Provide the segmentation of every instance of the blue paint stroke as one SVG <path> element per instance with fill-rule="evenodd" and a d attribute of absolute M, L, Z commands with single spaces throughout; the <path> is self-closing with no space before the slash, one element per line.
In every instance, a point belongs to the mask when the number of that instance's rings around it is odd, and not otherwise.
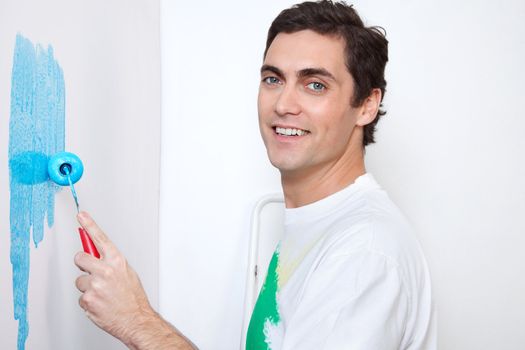
<path fill-rule="evenodd" d="M 53 49 L 50 45 L 46 50 L 41 45 L 34 46 L 31 41 L 18 34 L 16 38 L 12 72 L 11 103 L 9 130 L 10 211 L 11 250 L 10 255 L 13 272 L 14 317 L 18 322 L 18 350 L 23 350 L 28 335 L 27 306 L 30 250 L 29 244 L 31 231 L 35 247 L 42 241 L 44 232 L 44 221 L 47 216 L 47 226 L 52 227 L 54 220 L 54 199 L 59 187 L 48 179 L 47 163 L 50 156 L 64 150 L 65 98 L 65 90 L 62 70 L 53 56 Z"/>

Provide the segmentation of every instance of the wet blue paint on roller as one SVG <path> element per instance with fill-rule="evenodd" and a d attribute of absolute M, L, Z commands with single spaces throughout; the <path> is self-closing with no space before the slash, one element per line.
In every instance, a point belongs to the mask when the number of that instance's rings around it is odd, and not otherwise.
<path fill-rule="evenodd" d="M 11 108 L 9 128 L 10 211 L 11 259 L 13 274 L 14 316 L 19 323 L 18 332 L 18 350 L 24 349 L 29 327 L 27 320 L 27 303 L 30 249 L 29 244 L 31 231 L 35 247 L 43 238 L 45 217 L 49 228 L 54 224 L 54 197 L 59 187 L 47 179 L 47 163 L 50 156 L 64 149 L 65 88 L 62 70 L 53 57 L 53 50 L 51 46 L 45 49 L 39 45 L 35 46 L 27 39 L 17 34 L 13 61 L 11 93 Z"/>

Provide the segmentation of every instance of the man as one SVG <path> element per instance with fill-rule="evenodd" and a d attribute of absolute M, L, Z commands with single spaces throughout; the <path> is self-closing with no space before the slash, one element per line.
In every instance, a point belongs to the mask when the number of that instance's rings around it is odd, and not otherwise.
<path fill-rule="evenodd" d="M 373 142 L 375 125 L 383 113 L 380 109 L 386 86 L 384 71 L 387 60 L 387 41 L 379 29 L 365 27 L 353 8 L 343 3 L 322 2 L 300 4 L 282 12 L 270 26 L 261 75 L 258 103 L 260 129 L 271 163 L 280 170 L 285 201 L 285 234 L 271 260 L 266 280 L 254 309 L 247 336 L 246 349 L 436 349 L 436 333 L 433 318 L 429 272 L 419 246 L 403 216 L 364 167 L 364 146 Z M 100 261 L 80 252 L 74 259 L 80 269 L 90 274 L 77 278 L 77 287 L 82 293 L 80 304 L 90 319 L 133 349 L 190 349 L 194 345 L 151 309 L 136 273 L 127 264 L 125 259 L 86 213 L 80 213 L 79 222 L 90 233 L 102 256 Z"/>

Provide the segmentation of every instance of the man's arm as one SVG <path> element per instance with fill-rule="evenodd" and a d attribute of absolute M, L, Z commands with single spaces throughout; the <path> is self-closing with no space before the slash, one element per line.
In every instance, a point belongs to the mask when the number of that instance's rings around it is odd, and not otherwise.
<path fill-rule="evenodd" d="M 125 258 L 86 212 L 81 212 L 78 216 L 79 223 L 89 234 L 101 256 L 100 260 L 83 252 L 76 253 L 75 264 L 83 271 L 87 273 L 78 277 L 76 281 L 77 288 L 83 293 L 79 300 L 80 306 L 85 310 L 87 317 L 102 329 L 120 340 L 131 349 L 137 350 L 188 349 L 196 349 L 196 347 L 174 327 L 153 310 L 148 300 L 139 278 L 135 271 L 129 266 Z"/>
<path fill-rule="evenodd" d="M 195 345 L 174 327 L 155 312 L 144 318 L 136 329 L 136 334 L 132 334 L 129 342 L 123 341 L 129 348 L 134 350 L 155 349 L 163 350 L 180 349 L 198 349 Z"/>

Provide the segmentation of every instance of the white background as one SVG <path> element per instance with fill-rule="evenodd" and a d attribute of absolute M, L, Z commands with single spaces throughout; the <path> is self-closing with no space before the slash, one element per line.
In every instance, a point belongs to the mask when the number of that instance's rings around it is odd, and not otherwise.
<path fill-rule="evenodd" d="M 523 92 L 525 52 L 525 3 L 517 0 L 489 1 L 399 1 L 356 1 L 355 5 L 368 24 L 385 26 L 390 44 L 390 61 L 387 69 L 388 91 L 385 103 L 389 114 L 378 124 L 377 143 L 367 149 L 367 166 L 409 218 L 417 230 L 431 268 L 439 320 L 439 348 L 444 350 L 467 349 L 523 349 L 525 345 L 524 319 L 525 303 L 525 184 Z M 162 77 L 163 91 L 160 247 L 160 303 L 162 313 L 204 349 L 234 349 L 239 347 L 247 259 L 249 216 L 252 205 L 263 194 L 279 191 L 279 176 L 267 161 L 257 124 L 256 97 L 266 31 L 272 19 L 292 1 L 199 1 L 163 0 L 161 4 Z"/>
<path fill-rule="evenodd" d="M 158 305 L 158 210 L 160 131 L 160 68 L 159 3 L 154 1 L 137 0 L 133 1 L 0 0 L 0 294 L 0 349 L 16 349 L 17 323 L 13 317 L 11 265 L 9 259 L 10 238 L 9 225 L 9 178 L 7 166 L 11 72 L 16 33 L 20 33 L 35 43 L 53 46 L 55 57 L 63 69 L 66 88 L 66 149 L 79 155 L 85 166 L 84 176 L 76 186 L 81 208 L 89 211 L 125 254 L 141 276 L 144 285 L 154 305 Z M 81 249 L 75 218 L 76 212 L 71 194 L 67 188 L 56 195 L 55 226 L 46 232 L 37 250 L 32 243 L 29 289 L 29 337 L 26 344 L 27 350 L 67 350 L 124 349 L 123 345 L 101 331 L 87 319 L 78 304 L 79 293 L 73 282 L 80 273 L 73 263 L 73 255 Z"/>

